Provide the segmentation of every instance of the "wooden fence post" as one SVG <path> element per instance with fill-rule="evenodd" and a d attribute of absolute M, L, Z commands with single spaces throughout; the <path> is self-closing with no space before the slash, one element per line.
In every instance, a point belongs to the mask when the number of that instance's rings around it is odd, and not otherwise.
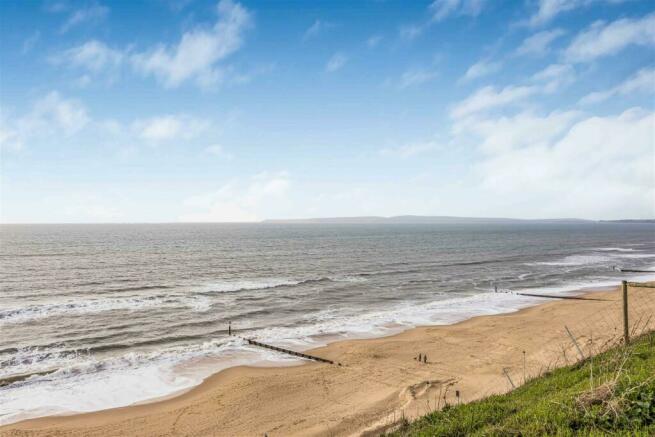
<path fill-rule="evenodd" d="M 625 345 L 628 345 L 630 341 L 629 332 L 628 308 L 628 285 L 626 280 L 622 281 L 623 313 L 624 337 L 624 341 Z"/>

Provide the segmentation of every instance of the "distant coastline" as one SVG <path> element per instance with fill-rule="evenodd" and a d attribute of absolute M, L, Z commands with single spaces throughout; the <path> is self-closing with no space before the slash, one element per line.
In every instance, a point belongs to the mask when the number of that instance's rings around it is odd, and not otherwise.
<path fill-rule="evenodd" d="M 591 223 L 647 223 L 651 224 L 655 223 L 655 219 L 632 219 L 610 220 L 594 220 L 571 218 L 545 219 L 520 219 L 514 218 L 480 217 L 440 216 L 401 215 L 387 217 L 377 216 L 332 217 L 324 218 L 290 219 L 274 219 L 264 220 L 260 223 L 295 224 L 505 224 L 538 223 L 576 224 Z"/>
<path fill-rule="evenodd" d="M 621 223 L 637 223 L 635 224 L 644 223 L 653 224 L 655 223 L 655 219 L 623 219 L 619 220 L 600 220 L 600 222 Z"/>

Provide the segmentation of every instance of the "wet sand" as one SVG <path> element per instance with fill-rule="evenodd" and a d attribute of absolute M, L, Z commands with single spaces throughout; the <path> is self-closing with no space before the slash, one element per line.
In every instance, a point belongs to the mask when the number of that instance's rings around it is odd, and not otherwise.
<path fill-rule="evenodd" d="M 342 366 L 310 362 L 300 366 L 286 367 L 234 367 L 215 374 L 196 387 L 178 396 L 156 402 L 76 415 L 47 417 L 20 422 L 0 428 L 2 436 L 241 436 L 258 436 L 359 435 L 366 432 L 375 432 L 404 415 L 411 418 L 442 405 L 444 396 L 449 403 L 456 403 L 455 390 L 460 392 L 460 401 L 465 402 L 509 390 L 510 385 L 502 370 L 507 368 L 516 385 L 522 381 L 524 350 L 528 375 L 536 374 L 548 367 L 565 365 L 565 360 L 573 360 L 575 352 L 564 330 L 564 324 L 577 327 L 576 322 L 589 320 L 600 314 L 613 314 L 620 309 L 620 292 L 614 290 L 595 292 L 586 295 L 600 300 L 544 300 L 542 304 L 509 314 L 476 317 L 453 325 L 421 327 L 383 338 L 341 341 L 306 352 L 342 363 Z M 593 332 L 593 342 L 600 345 L 617 334 L 606 326 Z M 653 289 L 630 288 L 635 299 L 650 293 L 652 299 Z M 427 364 L 414 359 L 419 353 L 427 354 Z M 567 357 L 561 352 L 562 345 L 567 351 Z M 581 332 L 580 344 L 586 344 Z"/>

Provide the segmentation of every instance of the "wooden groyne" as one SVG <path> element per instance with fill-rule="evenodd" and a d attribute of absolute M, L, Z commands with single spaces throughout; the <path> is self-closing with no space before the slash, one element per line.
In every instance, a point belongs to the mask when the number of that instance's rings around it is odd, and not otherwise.
<path fill-rule="evenodd" d="M 59 369 L 50 369 L 50 370 L 14 375 L 5 377 L 0 379 L 0 387 L 8 386 L 8 385 L 26 380 L 34 376 L 44 376 L 55 372 Z"/>
<path fill-rule="evenodd" d="M 607 301 L 607 299 L 595 298 L 588 297 L 572 296 L 545 295 L 541 294 L 523 293 L 514 293 L 517 295 L 533 297 L 545 298 L 558 299 L 583 300 L 603 301 Z"/>
<path fill-rule="evenodd" d="M 274 346 L 263 343 L 250 339 L 241 337 L 250 344 L 264 348 L 280 352 L 290 355 L 312 360 L 325 363 L 332 364 L 336 364 L 331 360 L 299 352 L 293 351 L 289 349 Z"/>
<path fill-rule="evenodd" d="M 238 336 L 249 344 L 275 351 L 298 357 L 334 365 L 336 363 L 331 360 L 303 353 L 284 348 L 273 346 L 250 339 L 244 337 Z M 52 369 L 48 370 L 30 373 L 8 376 L 0 379 L 0 388 L 10 385 L 14 383 L 23 381 L 35 376 L 44 376 L 55 372 L 59 369 Z M 337 363 L 336 364 L 341 365 L 341 363 Z"/>

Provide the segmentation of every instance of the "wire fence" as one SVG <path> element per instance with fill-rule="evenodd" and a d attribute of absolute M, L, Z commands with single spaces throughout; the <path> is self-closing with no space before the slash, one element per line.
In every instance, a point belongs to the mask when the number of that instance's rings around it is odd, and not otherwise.
<path fill-rule="evenodd" d="M 568 319 L 562 327 L 558 336 L 542 344 L 539 353 L 513 363 L 508 369 L 510 375 L 525 374 L 524 380 L 540 376 L 545 372 L 564 365 L 569 365 L 589 358 L 618 345 L 628 343 L 630 339 L 655 330 L 655 290 L 653 286 L 645 283 L 624 282 L 620 289 L 604 300 L 594 304 L 591 312 L 584 312 L 579 316 Z M 528 366 L 527 359 L 534 362 Z"/>
<path fill-rule="evenodd" d="M 430 378 L 425 378 L 425 373 L 405 369 L 408 382 L 413 382 L 401 405 L 384 412 L 382 419 L 370 425 L 365 435 L 377 435 L 400 424 L 444 407 L 480 399 L 495 394 L 505 393 L 554 369 L 587 360 L 608 349 L 628 343 L 631 339 L 655 331 L 655 285 L 649 283 L 623 282 L 617 290 L 589 294 L 576 300 L 562 301 L 548 305 L 548 299 L 544 296 L 544 305 L 536 306 L 530 316 L 535 318 L 535 324 L 544 319 L 544 329 L 534 336 L 534 325 L 525 330 L 525 335 L 512 335 L 512 344 L 507 344 L 503 338 L 490 338 L 489 343 L 497 342 L 505 352 L 483 357 L 471 357 L 479 366 L 473 376 L 446 365 L 430 367 Z M 558 311 L 555 305 L 568 305 L 568 311 Z"/>

